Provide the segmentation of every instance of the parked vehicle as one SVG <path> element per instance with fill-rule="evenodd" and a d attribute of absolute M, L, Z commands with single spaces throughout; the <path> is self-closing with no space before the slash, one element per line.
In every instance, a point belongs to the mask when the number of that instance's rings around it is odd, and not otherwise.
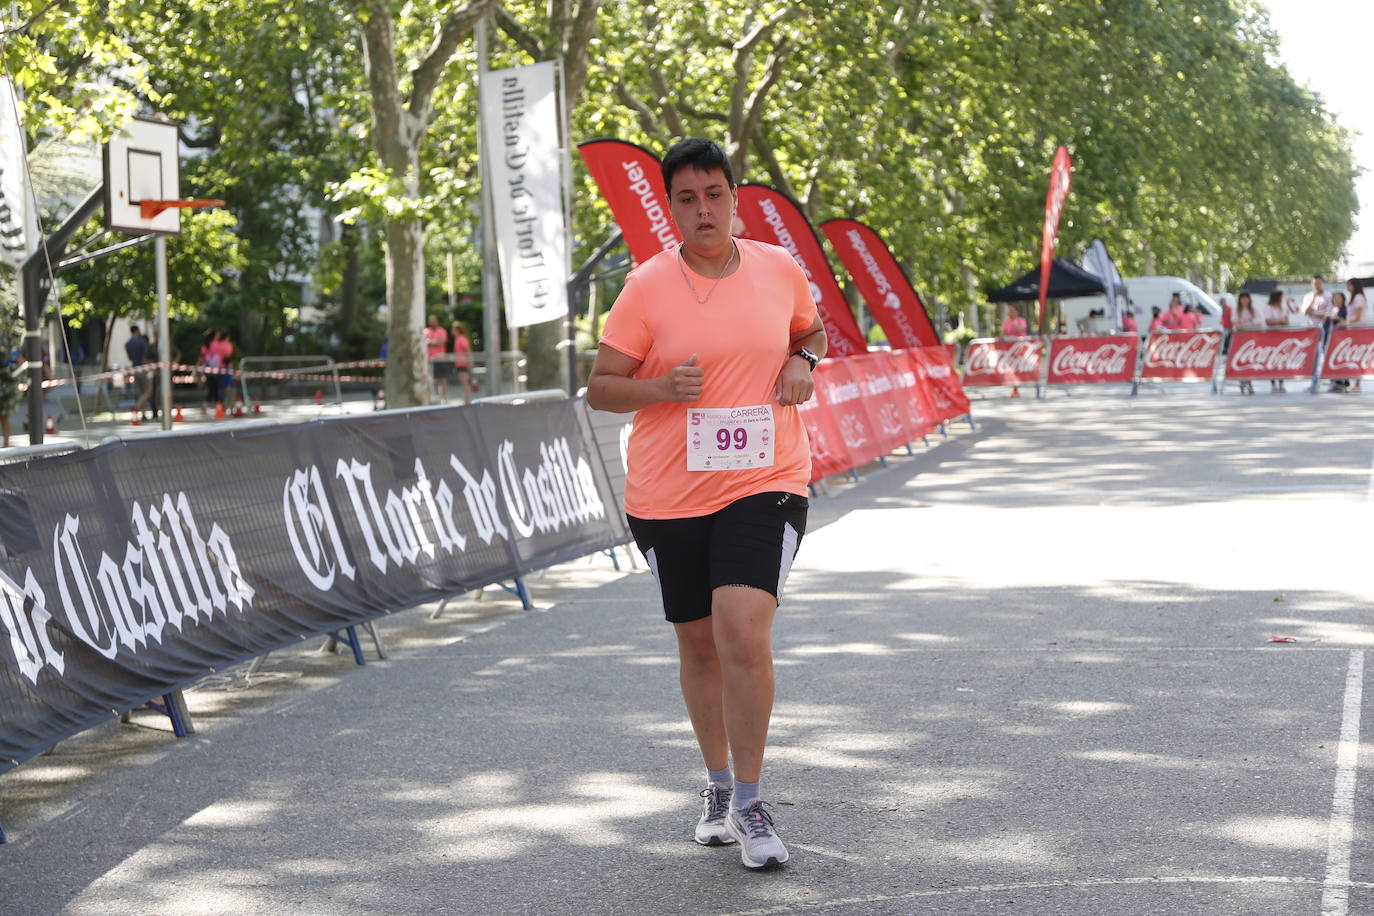
<path fill-rule="evenodd" d="M 1179 293 L 1184 304 L 1191 304 L 1201 317 L 1201 327 L 1221 329 L 1221 307 L 1212 296 L 1186 279 L 1169 276 L 1124 277 L 1137 327 L 1142 336 L 1148 333 L 1153 306 L 1158 306 L 1163 311 L 1167 309 L 1174 293 Z M 1111 327 L 1111 317 L 1106 296 L 1068 298 L 1061 301 L 1060 306 L 1065 328 L 1069 334 L 1109 333 L 1118 329 Z M 1091 312 L 1100 311 L 1100 317 L 1092 317 Z"/>

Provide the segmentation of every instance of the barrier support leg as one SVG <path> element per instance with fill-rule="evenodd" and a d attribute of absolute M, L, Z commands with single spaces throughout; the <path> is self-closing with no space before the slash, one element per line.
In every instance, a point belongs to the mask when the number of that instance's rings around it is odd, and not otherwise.
<path fill-rule="evenodd" d="M 910 443 L 907 443 L 905 447 L 906 448 L 906 452 L 908 456 L 912 456 L 915 454 Z"/>
<path fill-rule="evenodd" d="M 376 628 L 374 621 L 367 621 L 364 625 L 371 637 L 374 645 L 375 650 L 379 659 L 386 659 L 387 657 L 381 638 Z"/>
<path fill-rule="evenodd" d="M 0 844 L 4 844 L 8 842 L 2 826 L 0 826 Z"/>
<path fill-rule="evenodd" d="M 144 704 L 148 707 L 167 716 L 171 723 L 174 735 L 178 738 L 182 738 L 194 733 L 194 727 L 189 714 L 182 691 L 178 690 L 161 695 L 161 701 L 154 700 Z M 129 721 L 128 717 L 121 717 L 121 721 Z"/>
<path fill-rule="evenodd" d="M 856 467 L 855 469 L 850 469 L 849 473 L 853 479 L 856 483 L 860 481 L 860 476 Z"/>
<path fill-rule="evenodd" d="M 1134 397 L 1138 394 L 1139 384 L 1139 380 L 1133 380 L 1132 387 L 1130 392 L 1130 396 Z"/>
<path fill-rule="evenodd" d="M 889 466 L 888 465 L 887 460 L 885 456 L 879 456 L 880 466 L 885 469 Z"/>
<path fill-rule="evenodd" d="M 527 589 L 522 578 L 517 577 L 514 581 L 516 589 L 516 593 L 521 601 L 522 609 L 528 611 L 533 609 L 532 603 Z"/>
<path fill-rule="evenodd" d="M 613 564 L 614 571 L 619 572 L 620 570 L 620 566 L 616 550 L 612 547 L 602 552 L 610 558 Z"/>
<path fill-rule="evenodd" d="M 975 421 L 971 413 L 966 414 L 965 418 L 969 425 L 972 431 L 977 431 L 977 425 Z"/>
<path fill-rule="evenodd" d="M 949 437 L 947 426 L 945 422 L 940 422 L 939 429 L 941 433 L 945 438 Z"/>
<path fill-rule="evenodd" d="M 341 631 L 334 631 L 329 633 L 324 647 L 324 651 L 336 652 L 340 643 L 346 643 L 352 650 L 355 662 L 359 667 L 366 664 L 356 630 L 356 626 L 351 625 L 346 627 Z"/>

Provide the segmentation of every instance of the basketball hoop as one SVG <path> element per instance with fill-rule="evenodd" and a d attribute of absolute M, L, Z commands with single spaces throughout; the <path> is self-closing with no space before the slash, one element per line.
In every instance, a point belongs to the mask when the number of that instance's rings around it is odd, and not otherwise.
<path fill-rule="evenodd" d="M 141 217 L 146 220 L 154 219 L 163 212 L 169 209 L 196 209 L 212 207 L 223 207 L 226 201 L 214 199 L 177 199 L 175 200 L 143 200 L 139 201 Z"/>

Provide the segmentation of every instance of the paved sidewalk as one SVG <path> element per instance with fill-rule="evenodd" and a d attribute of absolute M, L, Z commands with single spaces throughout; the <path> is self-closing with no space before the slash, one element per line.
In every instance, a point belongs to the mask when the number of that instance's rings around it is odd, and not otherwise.
<path fill-rule="evenodd" d="M 1374 638 L 1368 611 L 1373 436 L 1362 397 L 1215 398 L 1187 392 L 1130 399 L 1096 395 L 974 404 L 982 424 L 814 501 L 812 519 L 775 630 L 779 696 L 764 787 L 793 858 L 780 873 L 746 873 L 733 849 L 703 849 L 690 842 L 702 776 L 677 689 L 674 648 L 646 572 L 614 573 L 605 557 L 560 567 L 532 584 L 540 609 L 522 614 L 506 599 L 460 603 L 435 622 L 418 610 L 383 622 L 392 657 L 364 666 L 306 651 L 276 654 L 251 690 L 223 677 L 190 694 L 200 733 L 175 743 L 151 713 L 137 727 L 101 726 L 0 778 L 0 818 L 13 842 L 0 848 L 0 910 L 7 914 L 720 913 L 1309 913 L 1374 911 L 1371 780 L 1356 781 L 1348 819 L 1336 800 L 1339 773 L 1355 777 L 1351 725 L 1373 726 L 1347 675 Z"/>

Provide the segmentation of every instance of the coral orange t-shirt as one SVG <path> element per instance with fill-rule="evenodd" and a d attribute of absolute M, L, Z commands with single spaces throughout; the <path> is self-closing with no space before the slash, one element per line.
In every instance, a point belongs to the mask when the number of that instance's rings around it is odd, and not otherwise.
<path fill-rule="evenodd" d="M 777 490 L 806 496 L 810 475 L 810 446 L 797 408 L 776 403 L 777 378 L 789 355 L 792 336 L 814 325 L 818 311 L 805 275 L 783 247 L 738 238 L 739 267 L 721 280 L 705 303 L 698 303 L 683 275 L 684 269 L 702 297 L 716 280 L 691 271 L 675 249 L 657 254 L 632 272 L 608 316 L 600 343 L 642 362 L 632 377 L 661 377 L 696 354 L 705 376 L 700 400 L 691 403 L 659 402 L 636 411 L 629 443 L 625 506 L 628 515 L 652 519 L 691 517 L 711 514 L 746 496 Z M 691 471 L 687 469 L 688 408 L 732 408 L 771 404 L 775 425 L 774 460 L 771 466 L 733 470 Z"/>

